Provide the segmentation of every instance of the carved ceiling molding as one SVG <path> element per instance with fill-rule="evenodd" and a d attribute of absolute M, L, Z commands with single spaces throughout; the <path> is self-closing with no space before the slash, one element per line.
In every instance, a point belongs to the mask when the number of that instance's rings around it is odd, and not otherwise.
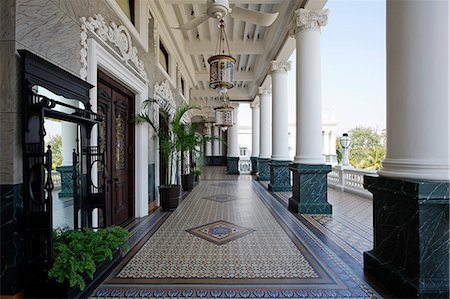
<path fill-rule="evenodd" d="M 294 36 L 298 33 L 303 31 L 308 30 L 320 31 L 320 28 L 326 25 L 328 21 L 329 9 L 317 10 L 309 10 L 301 8 L 295 11 L 295 16 L 293 25 L 289 35 Z"/>
<path fill-rule="evenodd" d="M 88 32 L 94 35 L 99 40 L 108 45 L 113 50 L 114 50 L 124 63 L 131 68 L 146 82 L 148 81 L 143 61 L 138 58 L 138 49 L 133 45 L 130 33 L 124 25 L 117 26 L 114 22 L 110 22 L 109 27 L 106 23 L 103 17 L 99 14 L 95 14 L 94 17 L 88 17 L 90 18 L 82 17 L 80 18 L 81 24 L 81 44 L 82 48 L 80 52 L 81 56 L 81 64 L 80 75 L 82 79 L 87 79 L 87 44 Z"/>

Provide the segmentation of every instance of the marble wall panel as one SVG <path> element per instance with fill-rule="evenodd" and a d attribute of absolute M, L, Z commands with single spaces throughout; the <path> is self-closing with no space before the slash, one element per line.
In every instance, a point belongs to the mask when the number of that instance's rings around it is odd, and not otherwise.
<path fill-rule="evenodd" d="M 0 112 L 0 122 L 1 126 L 0 135 L 0 146 L 1 150 L 0 159 L 0 184 L 13 184 L 22 183 L 22 149 L 21 126 L 22 118 L 21 114 L 8 112 Z"/>
<path fill-rule="evenodd" d="M 19 96 L 19 85 L 20 65 L 19 58 L 15 50 L 16 45 L 14 41 L 0 41 L 0 112 L 20 112 L 21 102 Z"/>
<path fill-rule="evenodd" d="M 2 0 L 0 3 L 0 41 L 15 41 L 15 24 L 16 4 L 16 0 Z"/>
<path fill-rule="evenodd" d="M 54 4 L 58 6 L 60 10 L 64 12 L 68 17 L 72 18 L 75 22 L 79 23 L 79 21 L 80 17 L 89 15 L 89 0 L 69 0 L 71 1 L 63 0 L 50 0 L 54 2 Z"/>
<path fill-rule="evenodd" d="M 78 76 L 80 67 L 80 28 L 79 24 L 66 14 L 51 0 L 18 0 L 17 12 L 16 33 L 18 47 L 27 49 L 48 60 L 68 71 Z"/>

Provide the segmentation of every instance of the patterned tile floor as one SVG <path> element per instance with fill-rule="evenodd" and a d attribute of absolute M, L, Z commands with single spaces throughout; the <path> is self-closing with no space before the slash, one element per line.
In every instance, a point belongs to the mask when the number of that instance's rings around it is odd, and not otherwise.
<path fill-rule="evenodd" d="M 370 216 L 362 214 L 371 212 L 371 202 L 347 197 L 340 199 L 340 192 L 330 192 L 330 201 L 334 206 L 334 215 L 312 215 L 300 216 L 291 214 L 286 208 L 287 193 L 270 194 L 263 184 L 252 180 L 251 176 L 226 175 L 224 167 L 208 167 L 200 182 L 173 213 L 158 212 L 144 220 L 136 220 L 134 235 L 146 235 L 125 257 L 123 261 L 93 293 L 92 297 L 121 297 L 154 298 L 163 297 L 196 298 L 374 298 L 381 297 L 362 272 L 360 256 L 364 250 L 370 249 Z M 353 215 L 358 221 L 353 221 L 348 215 Z"/>

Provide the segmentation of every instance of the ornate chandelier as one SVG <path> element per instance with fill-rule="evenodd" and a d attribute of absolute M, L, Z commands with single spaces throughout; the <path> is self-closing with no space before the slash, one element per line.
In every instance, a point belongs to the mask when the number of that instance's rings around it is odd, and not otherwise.
<path fill-rule="evenodd" d="M 237 60 L 231 56 L 231 54 L 226 34 L 224 27 L 224 22 L 222 18 L 219 23 L 220 33 L 216 48 L 216 54 L 208 59 L 208 63 L 210 64 L 210 80 L 209 87 L 213 89 L 217 89 L 220 95 L 222 96 L 226 94 L 227 90 L 233 88 L 234 76 L 234 67 Z M 225 45 L 228 51 L 228 56 L 225 52 Z"/>

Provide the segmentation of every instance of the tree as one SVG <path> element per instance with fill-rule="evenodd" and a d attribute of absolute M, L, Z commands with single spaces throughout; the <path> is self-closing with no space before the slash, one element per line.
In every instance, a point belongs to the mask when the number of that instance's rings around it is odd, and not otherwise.
<path fill-rule="evenodd" d="M 62 136 L 58 134 L 50 137 L 48 142 L 46 144 L 51 146 L 52 154 L 52 170 L 54 170 L 59 166 L 62 164 Z"/>
<path fill-rule="evenodd" d="M 368 127 L 356 127 L 348 131 L 352 139 L 352 143 L 349 150 L 349 156 L 350 164 L 357 168 L 374 169 L 381 169 L 381 162 L 385 156 L 385 130 L 380 135 L 375 129 Z"/>

